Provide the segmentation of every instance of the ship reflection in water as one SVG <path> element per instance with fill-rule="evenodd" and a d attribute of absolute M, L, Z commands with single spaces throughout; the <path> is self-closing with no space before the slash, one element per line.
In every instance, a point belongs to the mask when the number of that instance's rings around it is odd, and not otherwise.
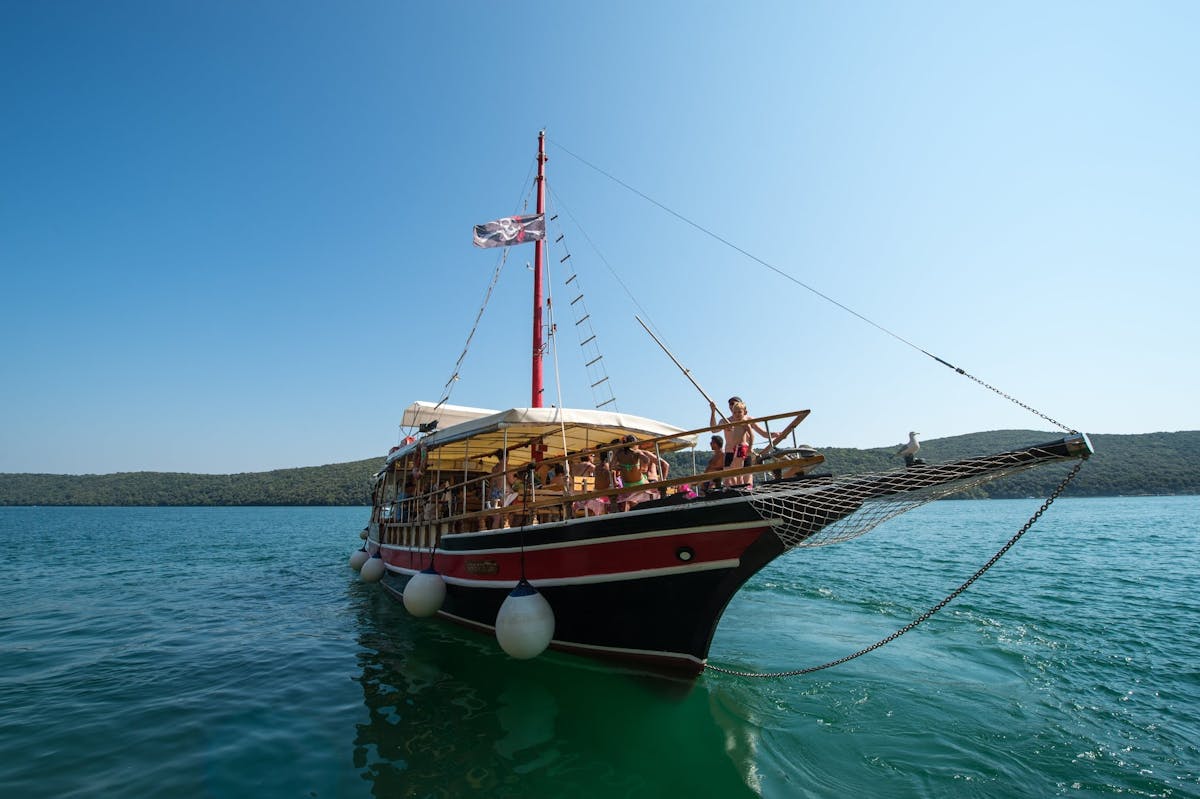
<path fill-rule="evenodd" d="M 591 661 L 549 651 L 533 661 L 510 660 L 490 638 L 439 622 L 415 619 L 378 591 L 361 595 L 360 634 L 363 696 L 370 718 L 356 729 L 353 760 L 378 797 L 539 796 L 649 797 L 683 795 L 732 797 L 757 795 L 746 785 L 754 771 L 734 758 L 747 759 L 745 731 L 727 731 L 722 725 L 738 727 L 738 721 L 721 712 L 703 681 L 679 681 L 598 665 Z"/>

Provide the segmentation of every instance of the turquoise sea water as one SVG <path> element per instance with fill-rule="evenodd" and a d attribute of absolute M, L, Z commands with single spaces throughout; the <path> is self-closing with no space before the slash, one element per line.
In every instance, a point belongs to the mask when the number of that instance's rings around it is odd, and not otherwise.
<path fill-rule="evenodd" d="M 368 514 L 363 508 L 0 508 L 0 797 L 386 797 L 1093 796 L 1200 796 L 1200 497 L 1063 500 L 974 587 L 932 619 L 879 651 L 837 668 L 797 679 L 754 680 L 709 672 L 691 686 L 551 653 L 531 662 L 513 662 L 488 638 L 429 620 L 415 620 L 345 566 Z M 880 639 L 932 606 L 992 555 L 1039 505 L 1032 501 L 938 502 L 897 519 L 858 541 L 789 555 L 763 572 L 730 605 L 713 646 L 712 663 L 748 670 L 781 670 L 817 665 Z"/>

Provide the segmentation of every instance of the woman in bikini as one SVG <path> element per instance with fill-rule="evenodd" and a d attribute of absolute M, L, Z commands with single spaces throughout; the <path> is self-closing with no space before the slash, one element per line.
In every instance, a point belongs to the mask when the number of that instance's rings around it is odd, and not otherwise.
<path fill-rule="evenodd" d="M 649 482 L 646 473 L 653 457 L 650 453 L 634 446 L 638 440 L 630 433 L 623 438 L 624 447 L 616 451 L 614 462 L 615 469 L 621 478 L 622 487 L 627 488 L 645 485 Z M 618 500 L 621 511 L 628 511 L 633 505 L 654 497 L 653 492 L 641 490 L 619 495 Z"/>

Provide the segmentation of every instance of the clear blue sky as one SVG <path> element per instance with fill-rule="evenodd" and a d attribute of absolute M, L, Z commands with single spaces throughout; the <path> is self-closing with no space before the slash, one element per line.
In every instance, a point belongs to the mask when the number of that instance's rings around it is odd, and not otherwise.
<path fill-rule="evenodd" d="M 714 397 L 745 396 L 753 414 L 812 407 L 800 437 L 815 445 L 898 445 L 913 428 L 927 439 L 979 430 L 1052 426 L 672 217 L 580 163 L 568 150 L 875 322 L 1072 427 L 1100 434 L 1200 428 L 1196 348 L 1200 334 L 1200 6 L 1194 3 L 567 3 L 53 2 L 0 3 L 0 472 L 254 471 L 378 457 L 396 442 L 402 409 L 414 399 L 438 400 L 484 295 L 499 251 L 471 247 L 470 225 L 521 210 L 539 128 L 549 131 L 549 183 L 574 257 L 621 410 L 688 426 L 707 423 L 707 405 L 636 323 L 622 280 L 671 348 Z M 514 249 L 450 402 L 496 408 L 528 404 L 530 247 Z M 561 273 L 553 273 L 565 404 L 590 407 Z"/>

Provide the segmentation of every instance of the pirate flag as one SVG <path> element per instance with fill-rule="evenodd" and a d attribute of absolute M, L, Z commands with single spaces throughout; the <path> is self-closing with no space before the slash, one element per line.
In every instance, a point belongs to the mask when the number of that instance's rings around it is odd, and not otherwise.
<path fill-rule="evenodd" d="M 509 217 L 474 226 L 474 245 L 482 248 L 507 246 L 545 239 L 545 222 L 544 213 L 534 215 Z"/>

